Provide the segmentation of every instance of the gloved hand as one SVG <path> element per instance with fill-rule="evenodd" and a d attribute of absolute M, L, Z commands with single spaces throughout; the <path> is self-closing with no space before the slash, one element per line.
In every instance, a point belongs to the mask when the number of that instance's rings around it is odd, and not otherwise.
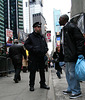
<path fill-rule="evenodd" d="M 82 55 L 78 55 L 79 60 L 80 59 L 85 57 Z"/>

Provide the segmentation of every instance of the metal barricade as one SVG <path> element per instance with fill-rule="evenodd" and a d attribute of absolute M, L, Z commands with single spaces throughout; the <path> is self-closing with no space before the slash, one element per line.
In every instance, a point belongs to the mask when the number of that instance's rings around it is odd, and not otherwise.
<path fill-rule="evenodd" d="M 5 56 L 0 56 L 0 73 L 5 73 L 6 71 L 6 73 L 14 71 L 14 67 L 10 58 L 4 57 Z"/>
<path fill-rule="evenodd" d="M 6 68 L 7 72 L 11 72 L 14 71 L 14 67 L 12 63 L 12 60 L 9 58 L 7 58 L 7 64 Z"/>
<path fill-rule="evenodd" d="M 7 64 L 6 66 L 7 62 L 6 57 L 2 56 L 0 56 L 0 73 L 2 73 L 6 72 L 6 68 Z"/>

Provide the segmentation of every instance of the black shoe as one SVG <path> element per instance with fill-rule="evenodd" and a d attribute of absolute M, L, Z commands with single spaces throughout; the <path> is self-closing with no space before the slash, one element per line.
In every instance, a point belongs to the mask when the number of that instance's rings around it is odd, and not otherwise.
<path fill-rule="evenodd" d="M 79 81 L 82 83 L 84 81 Z"/>
<path fill-rule="evenodd" d="M 62 71 L 59 72 L 62 74 Z"/>
<path fill-rule="evenodd" d="M 67 94 L 71 94 L 73 92 L 69 91 L 66 90 L 62 92 L 66 95 Z"/>
<path fill-rule="evenodd" d="M 83 95 L 80 93 L 78 94 L 72 94 L 70 95 L 70 99 L 74 99 L 79 97 Z"/>
<path fill-rule="evenodd" d="M 19 75 L 17 79 L 19 80 L 17 81 L 21 81 L 21 76 Z"/>
<path fill-rule="evenodd" d="M 31 86 L 30 89 L 30 91 L 34 91 L 34 86 Z"/>
<path fill-rule="evenodd" d="M 20 79 L 17 80 L 20 81 L 21 81 L 21 77 Z"/>
<path fill-rule="evenodd" d="M 61 75 L 60 72 L 56 72 L 57 75 L 59 79 L 61 79 Z"/>
<path fill-rule="evenodd" d="M 18 83 L 18 80 L 14 79 L 12 79 L 16 82 L 14 83 Z"/>
<path fill-rule="evenodd" d="M 40 85 L 40 89 L 41 88 L 49 90 L 51 88 L 46 85 Z"/>

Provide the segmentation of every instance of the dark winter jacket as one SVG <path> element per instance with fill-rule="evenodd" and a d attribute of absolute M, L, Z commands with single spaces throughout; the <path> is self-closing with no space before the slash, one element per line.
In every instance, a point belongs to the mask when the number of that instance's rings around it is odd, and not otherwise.
<path fill-rule="evenodd" d="M 55 69 L 59 71 L 61 71 L 62 70 L 59 64 L 59 62 L 62 62 L 63 60 L 63 55 L 60 54 L 62 53 L 54 52 L 53 57 L 55 65 Z"/>
<path fill-rule="evenodd" d="M 63 27 L 64 33 L 64 61 L 68 62 L 72 62 L 77 60 L 78 55 L 83 54 L 84 46 L 84 38 L 81 32 L 77 26 L 70 22 L 69 22 Z"/>
<path fill-rule="evenodd" d="M 34 32 L 30 34 L 29 35 L 27 40 L 26 40 L 24 45 L 25 47 L 29 52 L 29 56 L 28 60 L 29 58 L 28 62 L 28 66 L 29 70 L 31 69 L 35 69 L 35 70 L 39 68 L 44 68 L 45 64 L 44 57 L 48 50 L 47 45 L 45 39 L 41 34 L 36 34 L 38 33 Z"/>
<path fill-rule="evenodd" d="M 18 65 L 16 64 L 22 65 L 22 57 L 23 55 L 26 60 L 26 53 L 23 47 L 24 46 L 22 46 L 18 44 L 16 44 L 12 45 L 9 49 L 9 56 L 12 60 L 14 66 Z"/>

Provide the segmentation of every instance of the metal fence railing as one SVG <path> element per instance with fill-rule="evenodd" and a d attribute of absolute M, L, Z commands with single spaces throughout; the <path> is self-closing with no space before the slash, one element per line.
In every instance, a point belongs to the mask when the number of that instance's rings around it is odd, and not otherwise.
<path fill-rule="evenodd" d="M 4 72 L 8 73 L 9 72 L 14 71 L 14 69 L 11 59 L 3 56 L 0 56 L 0 73 L 4 73 Z"/>

